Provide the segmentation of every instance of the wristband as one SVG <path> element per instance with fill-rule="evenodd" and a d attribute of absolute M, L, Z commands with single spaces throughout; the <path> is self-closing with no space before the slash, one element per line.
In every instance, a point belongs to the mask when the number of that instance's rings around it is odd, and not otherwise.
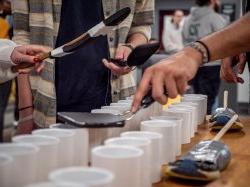
<path fill-rule="evenodd" d="M 134 49 L 134 47 L 130 44 L 125 44 L 121 45 L 124 46 L 130 48 L 132 52 Z"/>
<path fill-rule="evenodd" d="M 18 112 L 31 108 L 33 108 L 33 105 L 25 107 L 24 107 L 17 109 L 20 111 Z"/>
<path fill-rule="evenodd" d="M 204 43 L 200 41 L 195 41 L 197 42 L 193 42 L 188 45 L 187 46 L 192 48 L 199 52 L 202 56 L 202 64 L 205 64 L 209 62 L 210 60 L 210 55 L 209 50 L 205 43 Z"/>

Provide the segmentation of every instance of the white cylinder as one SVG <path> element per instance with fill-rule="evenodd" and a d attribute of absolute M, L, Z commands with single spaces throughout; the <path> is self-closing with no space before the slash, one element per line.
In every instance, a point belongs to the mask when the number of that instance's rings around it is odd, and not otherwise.
<path fill-rule="evenodd" d="M 149 121 L 145 121 L 141 122 L 141 130 L 144 131 L 148 131 L 160 133 L 163 135 L 162 151 L 162 155 L 161 158 L 162 164 L 167 164 L 168 162 L 172 162 L 176 160 L 176 136 L 177 126 L 175 123 L 167 121 L 161 120 L 151 120 Z"/>
<path fill-rule="evenodd" d="M 64 183 L 57 184 L 50 182 L 43 182 L 39 183 L 36 183 L 25 186 L 26 187 L 90 187 L 83 184 L 81 185 L 77 185 L 68 183 L 64 184 Z"/>
<path fill-rule="evenodd" d="M 106 109 L 108 108 L 104 109 L 95 109 L 91 110 L 91 113 L 102 113 L 111 114 L 118 115 L 122 112 L 121 111 L 112 109 Z"/>
<path fill-rule="evenodd" d="M 129 108 L 125 106 L 102 106 L 101 109 L 106 109 L 117 110 L 122 113 L 123 112 L 124 112 L 130 109 L 131 108 Z"/>
<path fill-rule="evenodd" d="M 134 100 L 119 100 L 118 103 L 126 103 L 131 105 L 133 101 Z"/>
<path fill-rule="evenodd" d="M 38 135 L 20 135 L 12 138 L 13 143 L 25 143 L 34 145 L 39 147 L 40 149 L 39 153 L 37 157 L 37 181 L 41 182 L 47 180 L 48 174 L 49 173 L 53 170 L 57 168 L 58 164 L 57 163 L 59 144 L 59 139 L 54 137 Z"/>
<path fill-rule="evenodd" d="M 197 117 L 198 117 L 196 114 L 196 108 L 192 106 L 188 106 L 183 104 L 183 105 L 181 104 L 177 104 L 179 105 L 173 105 L 169 106 L 170 110 L 171 108 L 173 109 L 177 109 L 186 110 L 191 112 L 191 121 L 190 132 L 191 138 L 193 138 L 195 134 L 197 125 L 196 126 L 197 121 Z"/>
<path fill-rule="evenodd" d="M 115 177 L 113 185 L 113 187 L 140 187 L 141 185 L 141 172 L 143 154 L 144 154 L 142 150 L 131 146 L 132 147 L 118 146 L 101 146 L 94 148 L 91 153 L 92 153 L 92 164 L 94 167 L 98 167 L 105 168 L 109 170 L 114 173 Z"/>
<path fill-rule="evenodd" d="M 194 107 L 196 108 L 196 113 L 197 119 L 196 123 L 195 132 L 198 132 L 199 118 L 200 118 L 199 115 L 199 104 L 198 103 L 190 102 L 189 102 L 184 101 L 180 103 L 182 104 Z"/>
<path fill-rule="evenodd" d="M 177 126 L 176 145 L 177 143 L 176 150 L 176 155 L 179 156 L 181 155 L 182 138 L 182 129 L 183 119 L 179 117 L 178 119 L 178 117 L 166 116 L 153 116 L 155 117 L 150 117 L 151 120 L 163 120 L 175 122 Z"/>
<path fill-rule="evenodd" d="M 0 153 L 3 154 L 9 155 L 13 157 L 13 163 L 11 169 L 11 180 L 8 182 L 11 183 L 7 186 L 14 187 L 18 187 L 26 185 L 32 183 L 36 182 L 37 176 L 37 169 L 36 171 L 37 165 L 37 157 L 39 153 L 39 148 L 36 146 L 25 144 L 5 143 L 1 144 L 0 145 Z"/>
<path fill-rule="evenodd" d="M 145 138 L 124 137 L 115 137 L 117 138 L 113 138 L 106 140 L 104 144 L 106 145 L 125 146 L 131 146 L 139 148 L 143 150 L 144 152 L 142 160 L 142 174 L 141 172 L 142 182 L 141 187 L 152 187 L 151 178 L 150 179 L 151 172 L 150 174 L 151 169 L 150 165 L 151 161 L 151 142 L 149 139 Z"/>
<path fill-rule="evenodd" d="M 131 104 L 127 103 L 110 103 L 110 106 L 121 106 L 129 108 L 131 107 Z"/>
<path fill-rule="evenodd" d="M 60 169 L 50 173 L 49 177 L 50 181 L 51 181 L 58 184 L 63 183 L 68 183 L 78 185 L 87 185 L 90 187 L 113 187 L 114 175 L 111 171 L 105 169 L 92 167 L 70 167 L 68 168 Z"/>
<path fill-rule="evenodd" d="M 50 136 L 54 137 L 59 138 L 60 142 L 59 144 L 58 155 L 58 168 L 67 167 L 74 165 L 74 148 L 75 134 L 74 132 L 70 130 L 58 129 L 40 129 L 32 131 L 32 134 L 37 135 L 43 135 Z"/>
<path fill-rule="evenodd" d="M 204 121 L 206 116 L 207 110 L 207 98 L 204 96 L 202 96 L 194 94 L 188 94 L 184 95 L 181 99 L 181 101 L 192 102 L 199 104 L 199 121 L 198 119 L 199 124 L 202 124 Z"/>
<path fill-rule="evenodd" d="M 191 139 L 190 129 L 191 127 L 191 114 L 192 116 L 191 112 L 187 111 L 185 111 L 178 109 L 167 109 L 163 111 L 161 115 L 165 115 L 175 117 L 179 117 L 183 119 L 182 130 L 182 144 L 185 144 L 190 143 Z"/>
<path fill-rule="evenodd" d="M 192 96 L 190 97 L 194 96 L 192 97 L 199 97 L 203 98 L 203 102 L 204 112 L 203 110 L 205 118 L 207 113 L 207 108 L 208 96 L 203 94 L 184 94 L 184 97 Z"/>
<path fill-rule="evenodd" d="M 162 134 L 153 132 L 141 131 L 131 131 L 127 132 L 121 133 L 121 137 L 127 137 L 146 138 L 150 140 L 151 140 L 151 160 L 150 167 L 151 172 L 150 173 L 151 183 L 156 183 L 160 181 L 161 179 L 161 163 L 160 161 L 161 157 L 161 153 L 162 141 L 163 137 Z"/>
<path fill-rule="evenodd" d="M 74 165 L 77 166 L 87 166 L 88 164 L 89 158 L 89 130 L 85 128 L 78 128 L 71 125 L 58 123 L 59 124 L 56 124 L 50 125 L 50 128 L 67 129 L 75 132 L 75 148 L 74 161 Z"/>
<path fill-rule="evenodd" d="M 0 186 L 3 187 L 8 187 L 10 184 L 12 179 L 12 175 L 11 170 L 13 163 L 13 157 L 9 155 L 0 154 Z"/>

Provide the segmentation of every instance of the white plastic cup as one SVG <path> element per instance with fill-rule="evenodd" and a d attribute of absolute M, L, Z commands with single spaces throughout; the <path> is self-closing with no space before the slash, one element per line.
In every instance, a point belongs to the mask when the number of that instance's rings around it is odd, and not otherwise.
<path fill-rule="evenodd" d="M 57 124 L 50 125 L 50 128 L 65 129 L 70 130 L 75 132 L 75 148 L 74 161 L 74 165 L 77 166 L 87 166 L 88 164 L 89 158 L 89 133 L 88 129 L 84 128 L 78 128 L 71 125 L 59 123 Z"/>
<path fill-rule="evenodd" d="M 167 164 L 168 162 L 172 162 L 176 160 L 176 137 L 177 125 L 174 123 L 169 121 L 159 120 L 152 120 L 148 121 L 142 121 L 141 124 L 141 130 L 144 131 L 148 131 L 160 133 L 163 135 L 162 152 L 161 158 L 162 164 Z"/>
<path fill-rule="evenodd" d="M 39 147 L 40 149 L 39 153 L 37 157 L 37 181 L 39 182 L 46 181 L 47 179 L 48 173 L 57 168 L 58 149 L 59 147 L 59 139 L 54 137 L 38 135 L 19 135 L 12 138 L 12 142 L 16 143 L 20 143 L 31 144 Z"/>
<path fill-rule="evenodd" d="M 141 131 L 128 131 L 130 132 L 125 132 L 121 133 L 121 137 L 127 137 L 146 138 L 150 140 L 151 140 L 151 152 L 150 173 L 151 183 L 156 183 L 160 181 L 161 179 L 161 163 L 160 161 L 161 157 L 161 153 L 162 141 L 163 137 L 162 134 L 153 132 Z"/>
<path fill-rule="evenodd" d="M 207 110 L 207 98 L 203 96 L 203 97 L 198 95 L 188 94 L 184 95 L 181 99 L 181 101 L 189 102 L 193 102 L 199 104 L 199 118 L 198 123 L 201 124 L 204 122 L 206 116 Z"/>
<path fill-rule="evenodd" d="M 9 155 L 6 155 L 0 154 L 0 186 L 3 187 L 8 187 L 11 182 L 12 178 L 11 170 L 13 162 L 13 157 Z"/>
<path fill-rule="evenodd" d="M 118 103 L 126 103 L 131 105 L 133 101 L 134 100 L 119 100 Z"/>
<path fill-rule="evenodd" d="M 204 112 L 203 110 L 205 118 L 207 113 L 207 108 L 208 96 L 203 94 L 184 94 L 184 97 L 189 97 L 187 96 L 193 97 L 191 96 L 195 97 L 199 97 L 203 98 L 203 104 Z"/>
<path fill-rule="evenodd" d="M 110 106 L 122 106 L 130 108 L 131 106 L 131 104 L 127 103 L 110 103 Z"/>
<path fill-rule="evenodd" d="M 175 122 L 177 126 L 177 134 L 176 139 L 177 137 L 176 142 L 177 146 L 176 147 L 176 155 L 179 156 L 181 155 L 182 137 L 182 129 L 183 119 L 179 117 L 178 119 L 178 117 L 166 116 L 154 116 L 149 118 L 152 120 L 163 120 Z"/>
<path fill-rule="evenodd" d="M 43 135 L 50 136 L 54 137 L 59 138 L 60 142 L 59 144 L 58 155 L 58 168 L 73 166 L 74 164 L 74 157 L 75 149 L 74 151 L 75 145 L 74 147 L 75 136 L 75 132 L 71 131 L 72 130 L 58 129 L 39 129 L 33 131 L 32 134 L 37 135 Z"/>
<path fill-rule="evenodd" d="M 122 113 L 128 110 L 129 108 L 125 106 L 102 106 L 101 109 L 107 109 L 116 110 L 120 112 L 121 113 Z"/>
<path fill-rule="evenodd" d="M 180 103 L 188 106 L 191 106 L 196 108 L 196 113 L 197 119 L 196 123 L 195 132 L 198 132 L 199 118 L 200 118 L 199 115 L 200 111 L 199 113 L 199 104 L 198 103 L 190 102 L 189 102 L 184 101 Z"/>
<path fill-rule="evenodd" d="M 190 111 L 192 113 L 191 118 L 191 122 L 190 133 L 192 139 L 194 137 L 197 125 L 196 126 L 197 122 L 197 117 L 198 117 L 196 112 L 197 112 L 195 107 L 191 106 L 188 106 L 184 104 L 180 104 L 176 105 L 172 105 L 168 107 L 171 109 L 171 108 L 174 109 L 178 109 Z"/>
<path fill-rule="evenodd" d="M 83 185 L 78 185 L 66 183 L 66 184 L 63 183 L 57 184 L 50 182 L 43 182 L 39 183 L 36 183 L 25 186 L 26 187 L 87 187 L 86 185 L 82 184 Z"/>
<path fill-rule="evenodd" d="M 85 184 L 89 186 L 90 187 L 113 187 L 114 175 L 111 171 L 105 169 L 92 167 L 68 167 L 70 168 L 65 168 L 57 170 L 51 173 L 50 173 L 49 177 L 50 181 L 60 184 L 61 183 L 68 183 L 77 185 L 81 185 Z"/>
<path fill-rule="evenodd" d="M 165 115 L 175 117 L 179 117 L 183 119 L 182 130 L 182 144 L 186 144 L 191 142 L 191 136 L 190 132 L 191 124 L 191 115 L 192 115 L 190 111 L 186 111 L 175 108 L 176 109 L 167 109 L 163 111 L 161 115 Z"/>
<path fill-rule="evenodd" d="M 127 146 L 100 146 L 93 149 L 92 150 L 92 164 L 94 167 L 98 167 L 105 168 L 109 170 L 114 173 L 115 177 L 113 185 L 113 187 L 141 187 L 141 171 L 143 154 L 144 154 L 142 150 L 141 149 L 130 146 L 126 147 Z"/>
<path fill-rule="evenodd" d="M 105 108 L 107 109 L 95 109 L 91 110 L 91 113 L 101 113 L 112 114 L 117 115 L 121 114 L 121 111 L 112 109 L 109 109 Z"/>
<path fill-rule="evenodd" d="M 13 157 L 13 163 L 11 167 L 11 177 L 8 185 L 6 186 L 14 187 L 18 187 L 26 185 L 32 183 L 36 182 L 37 176 L 37 169 L 36 171 L 37 165 L 37 157 L 39 153 L 39 148 L 36 146 L 26 144 L 6 143 L 2 143 L 4 144 L 0 144 L 0 153 L 3 154 L 9 155 Z"/>
<path fill-rule="evenodd" d="M 108 146 L 108 145 L 123 146 L 131 146 L 139 148 L 143 150 L 144 152 L 142 160 L 142 171 L 144 171 L 140 174 L 142 174 L 142 187 L 152 187 L 151 178 L 151 169 L 150 165 L 151 161 L 151 140 L 150 140 L 146 138 L 142 138 L 126 137 L 117 137 L 115 138 L 111 138 L 105 141 L 104 144 Z"/>

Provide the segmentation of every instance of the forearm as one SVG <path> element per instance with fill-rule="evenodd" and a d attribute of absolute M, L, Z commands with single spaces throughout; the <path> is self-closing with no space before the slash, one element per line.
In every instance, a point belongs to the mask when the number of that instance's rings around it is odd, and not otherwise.
<path fill-rule="evenodd" d="M 19 104 L 19 108 L 30 107 L 20 112 L 20 118 L 22 118 L 32 114 L 33 110 L 32 104 L 33 105 L 32 99 L 32 95 L 30 86 L 29 82 L 29 78 L 28 74 L 22 74 L 18 76 L 18 88 Z"/>
<path fill-rule="evenodd" d="M 135 33 L 131 35 L 130 35 L 127 41 L 127 43 L 129 43 L 133 45 L 135 47 L 139 45 L 140 45 L 144 44 L 148 42 L 147 38 L 145 37 L 146 36 L 140 33 Z"/>
<path fill-rule="evenodd" d="M 250 13 L 248 13 L 248 14 L 240 19 L 229 26 L 222 30 L 212 34 L 202 39 L 203 42 L 208 46 L 210 53 L 210 59 L 211 61 L 224 58 L 230 56 L 238 55 L 239 54 L 250 50 L 250 29 L 249 25 L 250 21 Z"/>

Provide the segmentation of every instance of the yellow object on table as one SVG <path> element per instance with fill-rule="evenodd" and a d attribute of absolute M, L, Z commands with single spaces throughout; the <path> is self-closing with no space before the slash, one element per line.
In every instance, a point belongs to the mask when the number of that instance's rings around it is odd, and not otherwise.
<path fill-rule="evenodd" d="M 179 94 L 176 98 L 172 99 L 169 98 L 167 104 L 163 106 L 163 109 L 166 109 L 167 108 L 174 103 L 180 102 L 181 101 L 181 97 Z"/>

